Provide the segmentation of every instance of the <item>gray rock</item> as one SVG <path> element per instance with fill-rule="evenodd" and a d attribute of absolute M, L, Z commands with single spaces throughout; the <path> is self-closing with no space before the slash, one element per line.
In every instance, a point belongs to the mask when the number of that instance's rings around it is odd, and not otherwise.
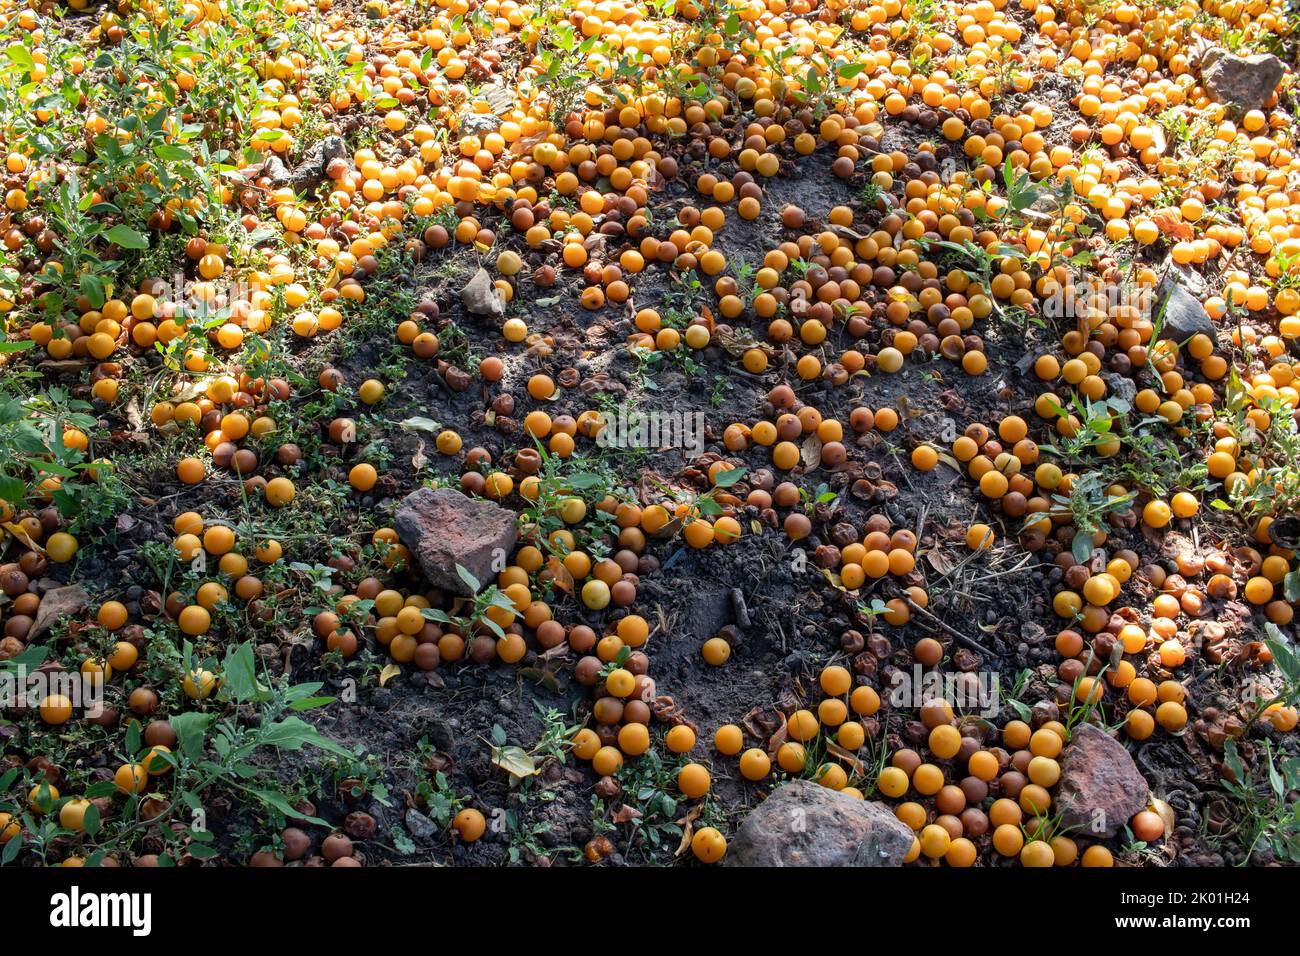
<path fill-rule="evenodd" d="M 271 154 L 264 164 L 263 171 L 274 186 L 288 185 L 297 193 L 307 193 L 319 184 L 329 163 L 337 158 L 347 159 L 348 155 L 346 145 L 340 136 L 332 135 L 324 138 L 314 146 L 294 169 L 288 169 L 277 155 Z"/>
<path fill-rule="evenodd" d="M 439 835 L 439 829 L 433 820 L 416 809 L 412 808 L 407 810 L 404 820 L 406 828 L 415 839 L 423 841 L 432 841 Z"/>
<path fill-rule="evenodd" d="M 1171 278 L 1178 282 L 1195 297 L 1204 297 L 1207 293 L 1207 284 L 1202 274 L 1190 265 L 1177 263 L 1173 259 L 1172 254 L 1167 254 L 1158 271 L 1163 277 Z"/>
<path fill-rule="evenodd" d="M 1090 724 L 1082 724 L 1073 730 L 1071 741 L 1065 749 L 1061 761 L 1061 780 L 1056 798 L 1056 806 L 1061 812 L 1061 825 L 1068 828 L 1077 828 L 1082 836 L 1108 838 L 1118 833 L 1134 815 L 1146 807 L 1149 795 L 1149 786 L 1124 746 L 1104 731 Z"/>
<path fill-rule="evenodd" d="M 424 737 L 438 750 L 449 752 L 455 748 L 457 737 L 455 730 L 448 722 L 434 718 L 423 720 L 416 718 L 411 724 L 407 734 L 407 739 L 413 743 Z"/>
<path fill-rule="evenodd" d="M 1160 338 L 1171 339 L 1182 343 L 1195 334 L 1203 333 L 1213 338 L 1215 334 L 1214 324 L 1201 302 L 1178 282 L 1166 276 L 1157 290 L 1155 315 L 1161 317 Z"/>
<path fill-rule="evenodd" d="M 457 571 L 457 564 L 465 569 L 483 586 L 502 568 L 518 537 L 516 514 L 489 501 L 468 498 L 457 490 L 445 488 L 422 488 L 404 498 L 396 512 L 394 527 L 402 541 L 413 553 L 430 584 L 454 594 L 472 596 L 475 592 Z"/>
<path fill-rule="evenodd" d="M 1136 384 L 1131 378 L 1111 372 L 1103 372 L 1101 378 L 1106 385 L 1110 396 L 1125 401 L 1131 406 L 1135 400 L 1138 390 Z"/>
<path fill-rule="evenodd" d="M 458 131 L 463 137 L 472 135 L 479 136 L 495 131 L 500 128 L 502 120 L 499 116 L 490 113 L 486 114 L 470 113 L 460 119 Z"/>
<path fill-rule="evenodd" d="M 1202 85 L 1217 102 L 1234 105 L 1243 111 L 1262 108 L 1269 100 L 1285 73 L 1285 65 L 1276 55 L 1264 53 L 1241 57 L 1213 47 L 1203 55 L 1201 62 Z"/>
<path fill-rule="evenodd" d="M 743 821 L 732 842 L 724 862 L 730 866 L 809 867 L 878 867 L 899 866 L 912 845 L 914 834 L 883 804 L 858 800 L 805 780 L 795 780 L 779 787 Z"/>

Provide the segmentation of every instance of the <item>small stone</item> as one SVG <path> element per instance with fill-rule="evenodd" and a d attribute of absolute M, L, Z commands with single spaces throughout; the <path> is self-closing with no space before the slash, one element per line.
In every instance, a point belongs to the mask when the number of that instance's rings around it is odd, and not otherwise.
<path fill-rule="evenodd" d="M 439 829 L 432 819 L 416 809 L 412 808 L 407 810 L 404 820 L 406 828 L 413 838 L 422 841 L 432 841 L 439 835 Z"/>
<path fill-rule="evenodd" d="M 1205 334 L 1213 338 L 1215 334 L 1214 324 L 1200 301 L 1175 280 L 1166 278 L 1161 284 L 1157 292 L 1156 316 L 1161 316 L 1160 337 L 1174 340 L 1180 343 L 1197 334 Z"/>
<path fill-rule="evenodd" d="M 1136 383 L 1129 377 L 1111 372 L 1103 372 L 1100 376 L 1107 387 L 1107 391 L 1111 397 L 1125 401 L 1131 406 L 1135 400 L 1138 391 Z"/>
<path fill-rule="evenodd" d="M 495 131 L 500 128 L 502 121 L 499 116 L 489 113 L 483 114 L 471 113 L 462 117 L 459 122 L 458 132 L 463 136 L 481 136 Z"/>

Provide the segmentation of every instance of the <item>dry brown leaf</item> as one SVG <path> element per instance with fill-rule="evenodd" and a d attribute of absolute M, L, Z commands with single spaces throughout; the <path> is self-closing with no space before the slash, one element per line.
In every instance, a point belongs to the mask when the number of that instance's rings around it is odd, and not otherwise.
<path fill-rule="evenodd" d="M 623 803 L 613 816 L 612 821 L 616 824 L 621 824 L 630 822 L 634 820 L 642 818 L 643 814 L 639 810 Z"/>
<path fill-rule="evenodd" d="M 806 467 L 811 470 L 820 466 L 823 443 L 819 436 L 814 432 L 809 434 L 802 444 L 801 449 L 801 458 Z"/>
<path fill-rule="evenodd" d="M 548 561 L 548 570 L 556 586 L 567 593 L 574 594 L 575 582 L 573 576 L 558 556 L 552 555 Z"/>
<path fill-rule="evenodd" d="M 827 751 L 838 759 L 848 764 L 855 775 L 862 775 L 865 771 L 865 766 L 862 761 L 849 751 L 833 741 L 827 740 L 826 743 Z"/>
<path fill-rule="evenodd" d="M 928 550 L 925 555 L 928 562 L 935 570 L 941 574 L 948 574 L 955 566 L 946 553 L 936 548 Z"/>
<path fill-rule="evenodd" d="M 48 590 L 42 598 L 34 621 L 28 633 L 28 640 L 34 639 L 45 633 L 53 624 L 61 618 L 77 614 L 87 606 L 89 599 L 87 592 L 79 585 L 70 585 Z"/>
<path fill-rule="evenodd" d="M 773 733 L 768 742 L 768 753 L 771 759 L 775 760 L 779 747 L 788 740 L 789 729 L 787 716 L 782 712 L 777 710 L 777 714 L 781 722 L 780 727 Z"/>
<path fill-rule="evenodd" d="M 1187 240 L 1193 238 L 1194 232 L 1193 227 L 1188 223 L 1184 221 L 1179 211 L 1171 207 L 1157 210 L 1153 212 L 1151 217 L 1161 232 L 1166 233 L 1180 240 Z"/>
<path fill-rule="evenodd" d="M 693 833 L 693 825 L 702 813 L 704 804 L 700 803 L 695 805 L 683 818 L 676 822 L 682 827 L 682 837 L 674 856 L 681 857 L 690 846 Z"/>
<path fill-rule="evenodd" d="M 42 555 L 46 554 L 44 548 L 34 541 L 20 525 L 12 522 L 4 522 L 0 527 L 12 535 L 29 549 L 34 551 Z"/>

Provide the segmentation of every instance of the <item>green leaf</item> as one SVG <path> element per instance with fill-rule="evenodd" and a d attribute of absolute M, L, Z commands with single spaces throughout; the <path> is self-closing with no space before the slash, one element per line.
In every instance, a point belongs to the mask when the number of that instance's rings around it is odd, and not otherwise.
<path fill-rule="evenodd" d="M 727 488 L 732 486 L 743 477 L 747 470 L 746 466 L 741 466 L 720 473 L 715 481 L 715 486 L 721 488 Z"/>
<path fill-rule="evenodd" d="M 173 730 L 177 735 L 179 748 L 191 762 L 197 762 L 202 758 L 205 736 L 209 727 L 214 719 L 214 715 L 197 712 L 188 712 L 172 716 L 169 721 Z"/>
<path fill-rule="evenodd" d="M 36 344 L 32 339 L 25 339 L 23 340 L 12 340 L 0 341 L 0 354 L 9 354 L 29 350 L 34 348 Z"/>
<path fill-rule="evenodd" d="M 1284 799 L 1286 791 L 1286 787 L 1283 778 L 1276 768 L 1271 749 L 1266 750 L 1268 776 L 1271 789 L 1279 801 Z"/>
<path fill-rule="evenodd" d="M 1291 682 L 1300 681 L 1300 658 L 1286 640 L 1279 629 L 1271 622 L 1265 622 L 1266 635 L 1265 642 L 1273 654 L 1274 660 L 1278 667 Z"/>
<path fill-rule="evenodd" d="M 473 593 L 477 593 L 480 589 L 481 585 L 477 578 L 467 569 L 458 563 L 456 569 L 458 575 L 465 584 L 470 588 Z"/>
<path fill-rule="evenodd" d="M 283 749 L 297 750 L 306 745 L 310 745 L 345 758 L 353 757 L 351 752 L 336 742 L 324 736 L 312 725 L 295 716 L 290 716 L 271 725 L 262 736 L 263 743 Z"/>
<path fill-rule="evenodd" d="M 316 825 L 331 826 L 328 822 L 314 816 L 306 815 L 292 807 L 282 795 L 274 791 L 255 789 L 250 789 L 248 792 L 271 808 L 277 811 L 288 819 L 299 819 Z"/>
<path fill-rule="evenodd" d="M 1071 543 L 1071 552 L 1076 561 L 1081 564 L 1085 563 L 1091 556 L 1093 552 L 1093 544 L 1090 535 L 1077 531 Z"/>
<path fill-rule="evenodd" d="M 142 250 L 149 248 L 149 242 L 146 236 L 122 223 L 109 229 L 105 235 L 107 239 L 122 248 L 136 250 Z"/>
<path fill-rule="evenodd" d="M 83 822 L 85 832 L 93 838 L 98 832 L 101 825 L 101 817 L 98 808 L 94 803 L 90 803 L 88 806 L 84 815 Z"/>
<path fill-rule="evenodd" d="M 21 480 L 0 472 L 0 498 L 15 504 L 19 504 L 23 502 L 25 496 L 26 486 Z"/>
<path fill-rule="evenodd" d="M 34 69 L 35 63 L 30 51 L 22 43 L 12 43 L 6 50 L 6 54 L 9 59 L 22 70 L 29 73 Z"/>
<path fill-rule="evenodd" d="M 256 662 L 252 642 L 246 642 L 228 650 L 227 654 L 222 666 L 223 680 L 223 689 L 231 695 L 236 702 L 241 703 L 269 699 L 271 695 L 269 690 L 258 683 L 256 675 Z"/>
<path fill-rule="evenodd" d="M 328 696 L 318 696 L 305 698 L 291 702 L 288 707 L 292 711 L 299 712 L 326 706 L 338 699 L 336 697 Z"/>
<path fill-rule="evenodd" d="M 97 309 L 102 308 L 106 300 L 104 283 L 101 277 L 89 272 L 83 272 L 79 278 L 79 287 L 82 293 L 90 302 L 93 307 Z"/>
<path fill-rule="evenodd" d="M 2 849 L 0 849 L 0 865 L 6 865 L 12 862 L 17 856 L 23 844 L 23 840 L 18 838 L 14 838 L 5 843 Z"/>
<path fill-rule="evenodd" d="M 189 151 L 178 145 L 162 143 L 154 146 L 153 150 L 156 156 L 164 161 L 181 162 L 191 162 L 193 159 Z"/>

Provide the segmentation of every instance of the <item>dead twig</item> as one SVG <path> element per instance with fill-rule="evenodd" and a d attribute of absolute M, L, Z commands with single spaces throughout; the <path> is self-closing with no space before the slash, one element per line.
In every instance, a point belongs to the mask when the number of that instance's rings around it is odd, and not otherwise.
<path fill-rule="evenodd" d="M 955 629 L 926 609 L 915 603 L 910 596 L 904 595 L 903 600 L 914 613 L 918 613 L 943 630 L 966 647 L 990 658 L 995 656 L 992 651 L 973 639 L 968 637 Z"/>

